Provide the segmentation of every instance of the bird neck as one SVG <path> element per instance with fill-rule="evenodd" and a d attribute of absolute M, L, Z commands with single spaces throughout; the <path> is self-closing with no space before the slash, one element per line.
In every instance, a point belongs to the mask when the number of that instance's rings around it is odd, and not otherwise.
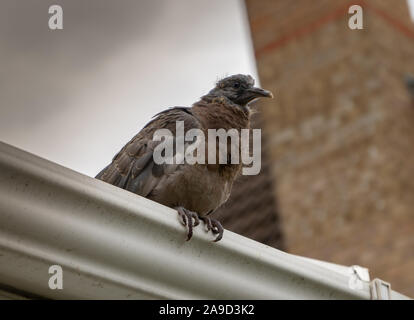
<path fill-rule="evenodd" d="M 228 130 L 233 128 L 238 130 L 250 128 L 250 110 L 248 106 L 239 106 L 227 98 L 223 97 L 205 96 L 199 101 L 192 105 L 192 113 L 197 117 L 206 129 L 222 129 Z"/>

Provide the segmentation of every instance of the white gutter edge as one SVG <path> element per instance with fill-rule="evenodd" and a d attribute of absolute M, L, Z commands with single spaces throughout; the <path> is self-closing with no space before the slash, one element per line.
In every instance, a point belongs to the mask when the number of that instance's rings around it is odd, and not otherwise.
<path fill-rule="evenodd" d="M 285 253 L 226 230 L 222 242 L 212 243 L 213 236 L 204 232 L 201 227 L 196 228 L 192 241 L 185 242 L 185 228 L 179 223 L 176 211 L 108 184 L 86 176 L 0 142 L 0 290 L 21 296 L 29 296 L 57 299 L 139 299 L 158 298 L 181 299 L 371 299 L 371 282 L 359 280 L 355 283 L 352 275 L 327 267 L 320 263 Z M 50 265 L 60 265 L 63 270 L 63 290 L 51 290 L 48 286 Z M 405 299 L 408 298 L 391 290 L 391 298 Z M 0 292 L 0 297 L 8 297 Z"/>

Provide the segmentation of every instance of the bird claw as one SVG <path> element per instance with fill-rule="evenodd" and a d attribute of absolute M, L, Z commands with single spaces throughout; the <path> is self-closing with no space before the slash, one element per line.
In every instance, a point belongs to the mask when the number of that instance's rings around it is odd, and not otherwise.
<path fill-rule="evenodd" d="M 206 231 L 210 231 L 217 236 L 214 242 L 220 241 L 222 239 L 224 230 L 221 224 L 218 220 L 207 217 L 199 217 L 197 213 L 186 209 L 183 207 L 176 207 L 176 209 L 183 225 L 188 227 L 188 232 L 186 241 L 191 240 L 193 233 L 193 227 L 197 227 L 202 219 L 206 227 Z"/>
<path fill-rule="evenodd" d="M 221 224 L 218 220 L 207 217 L 200 217 L 200 218 L 205 224 L 207 228 L 207 232 L 211 230 L 213 234 L 218 234 L 218 235 L 214 241 L 215 242 L 217 242 L 221 240 L 222 239 L 224 230 Z"/>
<path fill-rule="evenodd" d="M 193 227 L 196 227 L 200 223 L 199 219 L 198 214 L 192 211 L 186 209 L 182 207 L 178 207 L 174 208 L 176 209 L 178 213 L 182 220 L 183 225 L 188 227 L 188 232 L 186 241 L 190 240 L 193 234 Z M 194 223 L 193 221 L 194 218 Z"/>

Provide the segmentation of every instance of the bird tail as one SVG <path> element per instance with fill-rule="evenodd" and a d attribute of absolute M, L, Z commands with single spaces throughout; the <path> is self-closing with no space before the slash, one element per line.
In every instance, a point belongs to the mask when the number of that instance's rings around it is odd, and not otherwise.
<path fill-rule="evenodd" d="M 98 173 L 95 177 L 97 179 L 103 180 L 102 179 L 103 175 L 106 170 L 108 169 L 109 165 L 107 166 Z"/>

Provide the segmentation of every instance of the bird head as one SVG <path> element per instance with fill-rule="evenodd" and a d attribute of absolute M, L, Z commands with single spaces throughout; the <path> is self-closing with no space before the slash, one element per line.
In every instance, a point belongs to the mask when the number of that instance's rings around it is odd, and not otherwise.
<path fill-rule="evenodd" d="M 218 81 L 216 85 L 205 97 L 211 98 L 212 97 L 224 97 L 236 104 L 243 107 L 247 105 L 252 101 L 258 98 L 265 97 L 270 98 L 274 97 L 271 92 L 254 86 L 254 79 L 249 75 L 236 74 L 225 78 Z"/>

